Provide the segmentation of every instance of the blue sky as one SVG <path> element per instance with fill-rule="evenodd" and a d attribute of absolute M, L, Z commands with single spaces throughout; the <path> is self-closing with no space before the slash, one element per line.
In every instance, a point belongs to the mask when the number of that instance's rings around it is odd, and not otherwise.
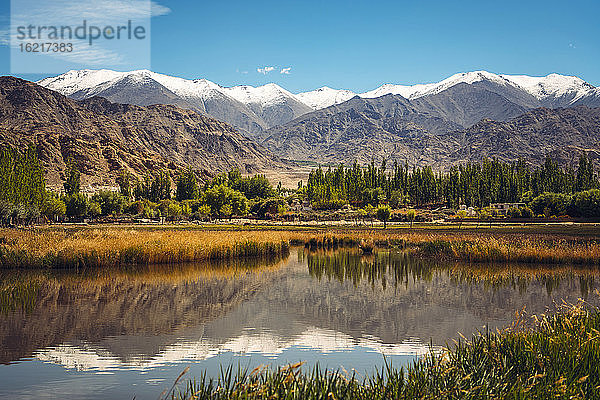
<path fill-rule="evenodd" d="M 205 78 L 226 86 L 241 84 L 257 85 L 274 82 L 294 92 L 309 90 L 325 85 L 336 88 L 345 88 L 360 92 L 372 89 L 384 83 L 411 84 L 438 81 L 454 73 L 483 69 L 493 72 L 511 74 L 546 75 L 553 72 L 578 76 L 595 85 L 600 85 L 600 25 L 597 21 L 600 10 L 598 1 L 417 1 L 314 1 L 310 0 L 298 1 L 209 1 L 157 0 L 164 12 L 152 19 L 152 71 L 188 78 Z M 9 48 L 5 43 L 0 48 L 0 75 L 10 75 Z M 9 1 L 3 0 L 0 10 L 0 26 L 7 29 L 9 21 Z M 256 70 L 265 67 L 275 67 L 265 75 Z M 26 79 L 40 79 L 41 75 L 20 75 Z M 289 68 L 288 74 L 281 74 L 282 68 Z"/>

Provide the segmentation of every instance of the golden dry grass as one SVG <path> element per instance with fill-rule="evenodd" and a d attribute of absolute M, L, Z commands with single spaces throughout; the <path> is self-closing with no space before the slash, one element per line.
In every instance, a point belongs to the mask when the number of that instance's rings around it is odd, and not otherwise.
<path fill-rule="evenodd" d="M 112 266 L 136 264 L 178 264 L 206 260 L 229 259 L 244 257 L 273 257 L 288 253 L 289 247 L 287 240 L 276 233 L 265 234 L 261 232 L 216 232 L 173 230 L 152 230 L 112 227 L 92 229 L 79 229 L 59 230 L 53 229 L 1 230 L 0 263 L 1 267 L 39 267 L 43 268 Z"/>
<path fill-rule="evenodd" d="M 369 230 L 341 228 L 325 228 L 309 230 L 292 229 L 286 230 L 265 228 L 261 230 L 206 230 L 190 227 L 163 227 L 158 229 L 130 226 L 106 226 L 100 227 L 42 228 L 20 230 L 0 229 L 0 268 L 41 267 L 46 268 L 112 266 L 135 264 L 177 264 L 207 260 L 281 256 L 289 252 L 289 244 L 305 244 L 313 248 L 372 243 L 380 247 L 399 247 L 415 251 L 422 255 L 474 262 L 517 262 L 524 263 L 600 265 L 600 242 L 596 237 L 570 235 L 523 233 L 509 234 L 505 233 L 453 231 L 387 231 L 379 229 Z"/>

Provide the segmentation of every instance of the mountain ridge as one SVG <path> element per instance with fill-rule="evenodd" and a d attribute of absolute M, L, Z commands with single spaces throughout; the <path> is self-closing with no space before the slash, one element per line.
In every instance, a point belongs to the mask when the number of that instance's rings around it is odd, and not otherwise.
<path fill-rule="evenodd" d="M 200 112 L 232 125 L 249 138 L 265 138 L 265 132 L 275 126 L 285 124 L 305 114 L 323 109 L 336 104 L 340 104 L 355 97 L 375 98 L 390 94 L 397 95 L 413 100 L 436 96 L 458 85 L 466 84 L 484 87 L 506 98 L 519 106 L 530 109 L 540 107 L 600 106 L 600 89 L 576 77 L 556 74 L 550 74 L 544 77 L 532 77 L 524 75 L 501 75 L 483 71 L 475 71 L 455 74 L 439 82 L 411 85 L 384 84 L 373 90 L 362 93 L 357 93 L 347 90 L 324 87 L 311 91 L 294 94 L 274 83 L 258 86 L 244 85 L 225 87 L 204 79 L 185 79 L 143 70 L 124 72 L 105 70 L 74 70 L 58 76 L 46 78 L 37 83 L 76 99 L 83 99 L 95 96 L 104 97 L 114 102 L 143 105 L 160 104 L 172 104 Z"/>
<path fill-rule="evenodd" d="M 47 181 L 51 184 L 57 184 L 63 179 L 67 160 L 74 159 L 81 171 L 84 183 L 99 185 L 114 185 L 114 179 L 121 169 L 127 169 L 139 176 L 162 169 L 174 172 L 181 168 L 191 167 L 206 176 L 233 168 L 239 168 L 242 172 L 251 173 L 274 168 L 286 169 L 290 166 L 259 145 L 242 136 L 229 125 L 193 111 L 170 105 L 141 106 L 113 103 L 103 98 L 95 97 L 81 101 L 76 101 L 31 82 L 12 77 L 0 77 L 0 128 L 4 133 L 0 138 L 1 146 L 21 147 L 31 143 L 37 146 L 39 157 L 47 172 Z"/>

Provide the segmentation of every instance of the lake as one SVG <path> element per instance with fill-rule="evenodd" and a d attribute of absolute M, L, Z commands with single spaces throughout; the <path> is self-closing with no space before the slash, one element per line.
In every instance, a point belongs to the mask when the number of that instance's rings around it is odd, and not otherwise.
<path fill-rule="evenodd" d="M 467 337 L 477 331 L 492 330 L 510 325 L 520 310 L 527 316 L 552 310 L 564 302 L 573 303 L 581 298 L 596 306 L 600 304 L 597 288 L 600 277 L 595 270 L 533 265 L 472 265 L 415 259 L 401 252 L 385 251 L 365 257 L 357 250 L 309 252 L 303 248 L 293 248 L 286 259 L 241 261 L 187 265 L 176 267 L 152 266 L 135 268 L 72 272 L 27 271 L 0 273 L 0 398 L 156 399 L 186 367 L 191 366 L 186 378 L 207 374 L 217 376 L 222 365 L 253 368 L 259 365 L 277 366 L 304 361 L 304 368 L 318 366 L 367 374 L 387 363 L 397 366 L 405 365 L 431 349 L 437 350 L 463 335 Z"/>

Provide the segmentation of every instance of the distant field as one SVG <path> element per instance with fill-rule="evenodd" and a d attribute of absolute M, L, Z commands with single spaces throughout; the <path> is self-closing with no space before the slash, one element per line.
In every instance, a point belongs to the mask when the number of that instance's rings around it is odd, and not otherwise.
<path fill-rule="evenodd" d="M 305 185 L 310 173 L 315 167 L 308 165 L 303 165 L 289 170 L 280 169 L 278 170 L 272 170 L 263 172 L 263 173 L 273 185 L 277 185 L 278 182 L 281 182 L 283 187 L 292 189 L 296 189 L 298 187 L 298 183 L 301 179 Z"/>

